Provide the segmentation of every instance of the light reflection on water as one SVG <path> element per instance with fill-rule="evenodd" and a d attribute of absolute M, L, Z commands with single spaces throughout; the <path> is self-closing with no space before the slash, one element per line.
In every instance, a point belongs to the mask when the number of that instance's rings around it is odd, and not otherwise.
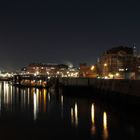
<path fill-rule="evenodd" d="M 1 113 L 2 101 L 1 99 L 2 97 L 1 93 L 2 95 L 2 83 L 0 83 L 0 115 Z"/>
<path fill-rule="evenodd" d="M 108 139 L 108 133 L 107 120 L 107 113 L 105 112 L 103 112 L 103 139 L 106 139 L 104 140 Z"/>
<path fill-rule="evenodd" d="M 75 103 L 73 108 L 72 106 L 70 110 L 71 118 L 71 122 L 72 126 L 78 127 L 78 108 L 77 103 Z"/>
<path fill-rule="evenodd" d="M 0 85 L 0 122 L 2 122 L 2 119 L 5 119 L 5 117 L 10 118 L 11 115 L 16 116 L 16 121 L 21 118 L 21 123 L 23 119 L 26 127 L 29 122 L 33 124 L 37 122 L 45 129 L 47 129 L 52 137 L 56 134 L 57 136 L 62 135 L 66 135 L 61 132 L 67 132 L 66 134 L 72 136 L 73 139 L 75 137 L 83 139 L 85 135 L 87 139 L 93 139 L 97 140 L 99 139 L 103 140 L 112 139 L 119 139 L 123 136 L 125 138 L 134 139 L 136 130 L 136 128 L 139 128 L 140 122 L 137 118 L 136 124 L 133 118 L 140 117 L 140 113 L 138 114 L 132 114 L 131 118 L 128 117 L 127 113 L 119 112 L 115 113 L 102 105 L 103 104 L 95 101 L 96 100 L 90 99 L 84 98 L 84 99 L 73 97 L 73 98 L 62 95 L 55 94 L 47 91 L 46 89 L 28 88 L 22 88 L 14 87 L 6 82 L 1 82 Z M 112 116 L 112 120 L 111 121 L 110 116 Z M 130 120 L 126 122 L 127 119 L 131 119 Z M 139 137 L 139 130 L 137 134 Z M 131 122 L 131 124 L 128 123 Z M 10 120 L 13 121 L 15 120 Z"/>
<path fill-rule="evenodd" d="M 63 120 L 63 107 L 64 99 L 63 95 L 60 96 L 61 100 L 61 117 Z"/>
<path fill-rule="evenodd" d="M 75 125 L 77 128 L 78 124 L 78 110 L 77 103 L 75 103 L 74 111 L 75 117 Z"/>
<path fill-rule="evenodd" d="M 96 131 L 95 122 L 95 109 L 94 102 L 91 106 L 91 123 L 92 121 L 91 134 L 94 135 L 95 135 Z"/>
<path fill-rule="evenodd" d="M 44 114 L 46 111 L 46 106 L 47 98 L 46 100 L 47 96 L 47 90 L 45 89 L 43 90 L 44 96 L 43 94 L 44 104 Z"/>

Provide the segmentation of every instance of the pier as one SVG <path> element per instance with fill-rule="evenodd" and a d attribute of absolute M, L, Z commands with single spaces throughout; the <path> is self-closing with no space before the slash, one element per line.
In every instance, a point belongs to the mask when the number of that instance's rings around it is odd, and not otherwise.
<path fill-rule="evenodd" d="M 104 79 L 86 78 L 54 78 L 48 79 L 48 77 L 46 76 L 40 76 L 22 75 L 17 75 L 13 77 L 12 81 L 14 85 L 29 86 L 35 86 L 50 87 L 54 86 L 61 87 L 76 87 L 83 88 L 81 87 L 90 88 L 94 88 L 99 90 L 111 92 L 115 92 L 120 94 L 129 95 L 133 96 L 140 97 L 140 80 L 121 79 Z"/>
<path fill-rule="evenodd" d="M 36 76 L 30 75 L 15 75 L 12 80 L 13 85 L 17 86 L 28 87 L 39 87 L 44 88 L 48 87 L 48 77 L 46 76 L 40 75 Z"/>
<path fill-rule="evenodd" d="M 82 89 L 90 90 L 95 91 L 93 90 L 101 91 L 101 93 L 100 94 L 106 98 L 114 98 L 118 97 L 121 98 L 125 98 L 129 97 L 130 99 L 135 98 L 134 101 L 138 99 L 140 102 L 140 80 L 121 79 L 104 79 L 86 78 L 50 78 L 49 80 L 47 76 L 33 76 L 25 75 L 23 76 L 19 75 L 15 75 L 12 81 L 14 86 L 31 87 L 52 88 L 54 88 L 58 90 L 59 88 L 67 90 L 68 92 L 71 90 L 79 89 L 80 93 L 82 92 Z M 94 96 L 94 92 L 89 93 L 93 96 Z M 82 94 L 86 95 L 86 92 Z M 75 95 L 77 94 L 79 93 L 75 93 Z M 66 91 L 65 93 L 67 93 Z"/>

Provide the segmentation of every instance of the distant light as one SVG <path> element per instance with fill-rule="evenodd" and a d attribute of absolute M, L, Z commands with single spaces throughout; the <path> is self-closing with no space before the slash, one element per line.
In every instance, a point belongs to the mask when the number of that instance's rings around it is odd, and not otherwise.
<path fill-rule="evenodd" d="M 91 70 L 94 70 L 95 68 L 94 64 L 92 67 L 91 65 Z"/>
<path fill-rule="evenodd" d="M 119 69 L 119 71 L 124 71 L 123 67 L 122 69 Z"/>
<path fill-rule="evenodd" d="M 105 76 L 104 79 L 108 79 L 108 76 Z"/>
<path fill-rule="evenodd" d="M 108 77 L 112 79 L 114 75 L 110 73 L 108 76 L 110 76 Z"/>
<path fill-rule="evenodd" d="M 72 78 L 74 75 L 72 72 L 71 74 Z"/>
<path fill-rule="evenodd" d="M 69 64 L 69 68 L 73 68 L 73 64 Z"/>
<path fill-rule="evenodd" d="M 116 72 L 116 76 L 119 76 L 121 74 L 117 73 Z"/>

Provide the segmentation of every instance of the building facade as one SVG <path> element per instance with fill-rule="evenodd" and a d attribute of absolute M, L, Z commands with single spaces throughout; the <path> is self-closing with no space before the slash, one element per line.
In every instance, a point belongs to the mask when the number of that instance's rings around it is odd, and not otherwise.
<path fill-rule="evenodd" d="M 121 46 L 119 47 L 113 48 L 109 50 L 106 51 L 100 58 L 98 63 L 97 63 L 99 70 L 98 72 L 101 77 L 108 78 L 123 79 L 128 77 L 129 78 L 133 79 L 137 79 L 139 75 L 140 63 L 140 58 L 136 53 L 136 47 L 132 48 Z"/>
<path fill-rule="evenodd" d="M 81 64 L 80 63 L 79 76 L 82 77 L 95 78 L 97 77 L 97 66 L 95 65 L 88 65 L 85 63 Z"/>
<path fill-rule="evenodd" d="M 63 64 L 48 64 L 36 63 L 32 63 L 30 64 L 26 67 L 22 69 L 22 74 L 30 75 L 34 75 L 34 76 L 38 75 L 42 75 L 52 77 L 78 77 L 79 73 L 79 71 L 77 69 L 73 68 L 69 68 L 67 65 Z"/>

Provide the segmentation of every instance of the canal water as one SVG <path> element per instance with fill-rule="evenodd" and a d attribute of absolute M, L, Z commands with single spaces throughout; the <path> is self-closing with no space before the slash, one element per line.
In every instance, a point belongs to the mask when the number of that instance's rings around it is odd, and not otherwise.
<path fill-rule="evenodd" d="M 97 99 L 86 97 L 77 97 L 64 95 L 60 94 L 56 94 L 54 90 L 47 91 L 46 89 L 24 88 L 19 88 L 13 86 L 7 82 L 1 82 L 0 85 L 0 139 L 12 139 L 16 140 L 25 139 L 23 140 L 30 139 L 34 140 L 37 139 L 45 139 L 49 140 L 56 139 L 61 139 L 91 140 L 118 140 L 122 139 L 125 140 L 129 140 L 140 139 L 140 109 L 134 109 L 133 107 L 123 108 L 119 104 L 112 105 L 108 103 L 96 98 Z"/>

